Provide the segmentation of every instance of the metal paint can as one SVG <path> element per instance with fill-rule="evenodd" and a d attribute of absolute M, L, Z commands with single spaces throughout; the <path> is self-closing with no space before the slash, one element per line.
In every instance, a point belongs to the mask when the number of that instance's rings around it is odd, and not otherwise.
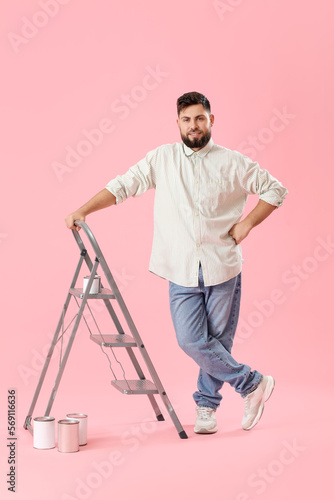
<path fill-rule="evenodd" d="M 73 420 L 63 419 L 58 421 L 58 451 L 66 453 L 79 452 L 79 422 Z"/>
<path fill-rule="evenodd" d="M 78 421 L 79 423 L 79 445 L 82 446 L 87 444 L 87 429 L 88 417 L 86 414 L 80 413 L 70 413 L 68 414 L 67 415 L 67 419 L 72 420 Z"/>
<path fill-rule="evenodd" d="M 37 449 L 48 449 L 55 448 L 55 418 L 48 416 L 43 416 L 41 417 L 37 417 L 33 419 L 33 447 Z"/>
<path fill-rule="evenodd" d="M 95 275 L 94 279 L 93 280 L 92 285 L 90 290 L 90 294 L 95 294 L 100 293 L 101 289 L 101 278 L 99 275 Z M 84 294 L 87 287 L 90 276 L 85 276 L 83 280 L 83 292 Z"/>

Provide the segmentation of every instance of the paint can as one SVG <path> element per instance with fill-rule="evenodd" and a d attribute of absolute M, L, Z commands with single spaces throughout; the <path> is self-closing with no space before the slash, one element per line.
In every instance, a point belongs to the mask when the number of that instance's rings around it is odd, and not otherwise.
<path fill-rule="evenodd" d="M 90 294 L 95 294 L 100 293 L 101 289 L 101 278 L 99 275 L 95 275 L 90 291 Z M 85 293 L 90 277 L 91 276 L 85 276 L 83 280 L 83 293 Z"/>
<path fill-rule="evenodd" d="M 48 449 L 55 448 L 55 418 L 48 416 L 43 416 L 41 417 L 37 417 L 33 419 L 33 447 L 37 449 Z"/>
<path fill-rule="evenodd" d="M 58 452 L 70 453 L 77 452 L 79 451 L 79 422 L 73 420 L 63 419 L 58 421 Z"/>
<path fill-rule="evenodd" d="M 82 446 L 87 444 L 87 429 L 88 417 L 86 414 L 80 413 L 70 413 L 68 414 L 67 415 L 67 419 L 72 420 L 78 421 L 79 423 L 79 445 Z"/>

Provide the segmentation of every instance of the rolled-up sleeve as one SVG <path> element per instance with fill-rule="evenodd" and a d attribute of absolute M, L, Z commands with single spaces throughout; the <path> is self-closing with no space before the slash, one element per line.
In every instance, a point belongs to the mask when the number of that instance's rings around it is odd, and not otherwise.
<path fill-rule="evenodd" d="M 240 159 L 238 172 L 240 184 L 245 192 L 249 194 L 258 194 L 260 199 L 278 208 L 282 205 L 283 201 L 288 193 L 288 190 L 274 177 L 266 170 L 260 168 L 258 163 L 253 161 L 246 156 L 242 155 Z"/>
<path fill-rule="evenodd" d="M 124 201 L 131 196 L 136 197 L 141 195 L 148 190 L 156 187 L 156 172 L 157 160 L 159 148 L 147 153 L 146 157 L 133 166 L 123 175 L 118 175 L 104 187 L 116 197 L 116 205 Z"/>

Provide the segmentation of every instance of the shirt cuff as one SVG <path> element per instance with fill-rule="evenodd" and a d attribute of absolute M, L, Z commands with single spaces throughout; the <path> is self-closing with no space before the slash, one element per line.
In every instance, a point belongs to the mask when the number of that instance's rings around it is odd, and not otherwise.
<path fill-rule="evenodd" d="M 115 196 L 116 200 L 116 205 L 121 203 L 126 200 L 126 195 L 122 186 L 118 180 L 116 179 L 112 179 L 105 187 L 109 192 Z"/>
<path fill-rule="evenodd" d="M 281 206 L 282 205 L 285 198 L 285 197 L 288 193 L 287 189 L 284 188 L 284 191 L 278 191 L 274 190 L 268 191 L 260 195 L 259 198 L 260 199 L 268 203 L 277 207 L 277 208 Z"/>

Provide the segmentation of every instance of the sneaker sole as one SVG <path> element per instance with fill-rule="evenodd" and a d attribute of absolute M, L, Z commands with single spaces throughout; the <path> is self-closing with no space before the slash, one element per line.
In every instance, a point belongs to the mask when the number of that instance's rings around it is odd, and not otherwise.
<path fill-rule="evenodd" d="M 217 432 L 218 428 L 217 426 L 209 430 L 203 427 L 198 429 L 194 428 L 194 432 L 196 433 L 203 434 L 209 434 Z"/>
<path fill-rule="evenodd" d="M 264 408 L 264 404 L 270 397 L 274 389 L 275 385 L 275 381 L 273 377 L 268 375 L 268 379 L 265 391 L 264 392 L 261 405 L 260 404 L 259 410 L 251 426 L 247 427 L 248 428 L 243 427 L 244 430 L 249 430 L 253 428 L 259 421 L 262 416 Z"/>

